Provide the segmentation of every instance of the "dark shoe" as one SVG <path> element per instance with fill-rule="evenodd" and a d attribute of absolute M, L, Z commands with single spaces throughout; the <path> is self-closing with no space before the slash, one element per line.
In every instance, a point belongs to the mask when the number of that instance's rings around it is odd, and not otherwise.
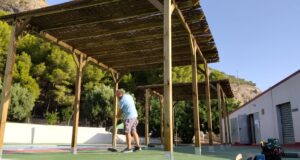
<path fill-rule="evenodd" d="M 133 151 L 133 149 L 126 148 L 121 152 L 126 153 L 132 153 Z"/>
<path fill-rule="evenodd" d="M 137 146 L 135 146 L 133 150 L 134 152 L 139 151 L 143 150 L 142 149 L 141 147 Z"/>

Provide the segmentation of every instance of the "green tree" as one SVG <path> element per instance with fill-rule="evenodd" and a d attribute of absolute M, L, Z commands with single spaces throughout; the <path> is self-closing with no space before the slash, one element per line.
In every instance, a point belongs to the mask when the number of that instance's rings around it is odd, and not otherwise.
<path fill-rule="evenodd" d="M 150 109 L 149 118 L 150 132 L 152 132 L 152 134 L 151 136 L 155 137 L 159 137 L 161 132 L 161 126 L 160 128 L 161 122 L 161 114 L 159 98 L 155 97 L 154 97 L 150 99 Z M 144 111 L 144 106 L 143 108 L 143 113 Z"/>
<path fill-rule="evenodd" d="M 111 84 L 111 80 L 109 79 L 107 74 L 106 72 L 102 70 L 98 67 L 92 64 L 88 64 L 84 67 L 83 72 L 82 82 L 84 90 L 84 94 L 88 92 L 94 88 L 95 87 L 100 86 L 104 84 L 108 84 L 107 85 Z"/>
<path fill-rule="evenodd" d="M 113 89 L 107 86 L 103 85 L 95 87 L 91 92 L 86 93 L 84 100 L 82 102 L 81 112 L 81 116 L 85 117 L 90 123 L 93 126 L 107 126 L 112 124 L 113 110 L 112 111 L 113 97 Z"/>
<path fill-rule="evenodd" d="M 183 143 L 191 143 L 193 139 L 194 133 L 194 129 L 193 114 L 193 106 L 191 102 L 179 101 L 181 102 L 177 102 L 174 107 L 175 115 L 175 121 L 176 129 L 175 133 L 177 132 L 180 137 L 181 138 Z"/>
<path fill-rule="evenodd" d="M 16 83 L 20 83 L 20 85 L 28 90 L 32 95 L 34 100 L 35 100 L 39 97 L 40 91 L 39 85 L 38 84 L 34 78 L 30 75 L 30 71 L 32 63 L 31 62 L 31 58 L 27 53 L 23 52 L 22 51 L 21 55 L 17 55 L 16 59 L 16 63 L 14 65 L 14 76 L 13 74 L 14 82 Z"/>
<path fill-rule="evenodd" d="M 45 115 L 44 115 L 47 121 L 47 124 L 54 125 L 54 124 L 58 124 L 59 122 L 59 118 L 58 114 L 60 113 L 53 111 L 55 112 L 46 112 Z"/>
<path fill-rule="evenodd" d="M 62 115 L 63 121 L 67 121 L 67 125 L 70 125 L 70 122 L 72 118 L 73 112 L 73 108 L 71 107 L 67 107 L 63 109 L 62 110 Z"/>
<path fill-rule="evenodd" d="M 12 93 L 10 106 L 8 112 L 8 120 L 15 121 L 22 121 L 30 117 L 30 113 L 34 105 L 34 102 L 35 100 L 31 93 L 28 89 L 21 87 L 21 85 L 17 83 L 18 84 L 14 84 L 12 88 Z"/>
<path fill-rule="evenodd" d="M 11 31 L 10 27 L 6 22 L 0 21 L 0 78 L 2 78 L 3 77 L 6 61 L 7 50 L 9 45 L 10 35 Z M 3 15 L 7 14 L 6 13 L 2 11 L 0 11 L 0 16 Z"/>

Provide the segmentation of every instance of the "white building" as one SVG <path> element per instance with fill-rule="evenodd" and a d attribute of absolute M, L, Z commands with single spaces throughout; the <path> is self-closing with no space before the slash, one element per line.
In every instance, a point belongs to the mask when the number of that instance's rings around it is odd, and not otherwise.
<path fill-rule="evenodd" d="M 265 141 L 269 138 L 278 138 L 282 144 L 289 144 L 300 143 L 300 70 L 299 70 L 262 93 L 251 100 L 238 109 L 233 112 L 229 115 L 230 123 L 231 143 L 249 144 L 258 144 L 261 140 Z"/>

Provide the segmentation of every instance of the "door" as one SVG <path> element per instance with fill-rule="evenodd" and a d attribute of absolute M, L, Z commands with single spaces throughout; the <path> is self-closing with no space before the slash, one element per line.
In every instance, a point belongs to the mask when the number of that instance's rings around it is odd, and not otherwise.
<path fill-rule="evenodd" d="M 233 144 L 235 143 L 239 143 L 239 139 L 238 128 L 237 118 L 231 118 L 230 121 L 230 126 L 231 140 Z"/>
<path fill-rule="evenodd" d="M 260 143 L 261 139 L 260 125 L 259 112 L 257 112 L 253 114 L 254 116 L 254 124 L 255 134 L 256 144 Z"/>
<path fill-rule="evenodd" d="M 255 144 L 256 142 L 255 127 L 254 114 L 250 114 L 249 116 L 248 114 L 249 129 L 249 133 L 248 131 L 250 138 L 250 142 L 251 144 Z"/>
<path fill-rule="evenodd" d="M 248 118 L 249 117 L 245 114 L 243 115 L 239 115 L 238 118 L 239 133 L 240 143 L 243 144 L 251 144 L 249 134 Z"/>
<path fill-rule="evenodd" d="M 292 116 L 291 107 L 290 103 L 286 103 L 284 104 L 278 105 L 279 112 L 280 118 L 280 122 L 279 126 L 282 126 L 279 129 L 282 139 L 283 144 L 288 144 L 295 143 L 294 133 L 293 122 Z"/>

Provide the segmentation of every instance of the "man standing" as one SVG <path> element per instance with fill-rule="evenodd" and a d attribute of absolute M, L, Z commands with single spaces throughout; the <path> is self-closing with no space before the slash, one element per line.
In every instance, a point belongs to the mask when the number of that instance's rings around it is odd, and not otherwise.
<path fill-rule="evenodd" d="M 119 90 L 116 91 L 116 95 L 119 99 L 119 105 L 120 109 L 118 112 L 117 117 L 120 118 L 123 112 L 125 116 L 125 123 L 124 121 L 125 126 L 125 130 L 127 146 L 128 147 L 123 150 L 124 153 L 129 153 L 135 151 L 140 151 L 141 149 L 139 142 L 139 136 L 137 133 L 136 128 L 138 124 L 137 116 L 138 118 L 138 116 L 134 101 L 132 96 L 128 94 L 125 94 L 124 91 L 119 89 Z M 132 150 L 131 143 L 131 135 L 133 136 L 135 142 L 135 146 Z"/>

